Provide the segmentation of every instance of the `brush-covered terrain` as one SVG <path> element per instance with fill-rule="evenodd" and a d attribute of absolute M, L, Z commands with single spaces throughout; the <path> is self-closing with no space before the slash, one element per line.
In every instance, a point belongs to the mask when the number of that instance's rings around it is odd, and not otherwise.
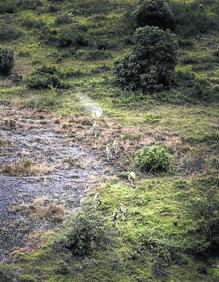
<path fill-rule="evenodd" d="M 161 0 L 5 0 L 0 2 L 0 209 L 0 281 L 37 282 L 102 282 L 113 281 L 124 282 L 175 281 L 190 282 L 219 281 L 219 158 L 219 5 L 218 0 L 169 0 L 165 3 Z M 141 55 L 144 51 L 151 55 L 143 59 Z M 159 43 L 149 45 L 154 40 Z"/>

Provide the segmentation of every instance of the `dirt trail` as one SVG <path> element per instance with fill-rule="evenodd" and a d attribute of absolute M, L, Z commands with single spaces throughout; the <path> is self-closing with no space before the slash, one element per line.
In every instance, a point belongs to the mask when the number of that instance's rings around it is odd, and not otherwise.
<path fill-rule="evenodd" d="M 3 173 L 0 174 L 0 260 L 4 258 L 7 253 L 18 247 L 28 246 L 27 235 L 36 230 L 45 230 L 62 226 L 62 222 L 49 218 L 34 218 L 13 210 L 13 206 L 23 203 L 29 203 L 37 198 L 45 197 L 48 201 L 56 204 L 63 205 L 65 209 L 72 210 L 79 206 L 81 198 L 85 195 L 86 191 L 91 188 L 92 184 L 86 182 L 88 181 L 92 183 L 102 175 L 106 175 L 110 173 L 110 169 L 97 156 L 94 151 L 78 145 L 72 137 L 66 132 L 62 130 L 63 126 L 51 115 L 36 113 L 26 110 L 13 109 L 10 105 L 0 105 L 0 166 L 15 164 L 23 160 L 30 160 L 33 165 L 37 164 L 42 166 L 40 175 L 28 176 L 13 176 Z"/>

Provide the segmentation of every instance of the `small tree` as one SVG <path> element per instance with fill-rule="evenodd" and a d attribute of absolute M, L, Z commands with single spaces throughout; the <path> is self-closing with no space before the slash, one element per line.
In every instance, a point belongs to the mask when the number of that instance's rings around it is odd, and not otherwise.
<path fill-rule="evenodd" d="M 9 48 L 0 47 L 0 75 L 4 75 L 8 76 L 11 72 L 14 66 L 15 62 L 15 55 L 13 49 Z"/>
<path fill-rule="evenodd" d="M 134 35 L 134 49 L 132 53 L 116 63 L 115 70 L 116 78 L 118 82 L 122 87 L 132 89 L 132 90 L 139 89 L 150 92 L 163 90 L 171 88 L 174 82 L 175 76 L 175 68 L 177 60 L 177 40 L 175 35 L 168 30 L 166 31 L 162 30 L 157 27 L 151 27 L 148 26 L 137 29 Z"/>
<path fill-rule="evenodd" d="M 167 3 L 163 0 L 141 0 L 135 11 L 131 14 L 131 16 L 134 22 L 137 27 L 142 27 L 147 25 L 152 26 L 157 26 L 164 29 L 170 28 L 171 30 L 174 26 L 174 22 L 172 13 Z"/>

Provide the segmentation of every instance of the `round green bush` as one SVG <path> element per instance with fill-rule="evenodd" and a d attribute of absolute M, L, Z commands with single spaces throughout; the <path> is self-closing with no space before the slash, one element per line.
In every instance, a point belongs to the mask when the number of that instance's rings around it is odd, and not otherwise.
<path fill-rule="evenodd" d="M 175 78 L 175 68 L 177 61 L 177 50 L 178 46 L 176 36 L 168 30 L 166 31 L 162 30 L 157 27 L 151 27 L 148 26 L 137 29 L 134 35 L 134 48 L 131 54 L 116 62 L 115 67 L 115 73 L 117 82 L 124 88 L 127 88 L 133 90 L 140 89 L 144 92 L 151 92 L 169 89 L 173 86 Z"/>
<path fill-rule="evenodd" d="M 106 229 L 100 217 L 95 209 L 92 208 L 88 209 L 84 209 L 80 210 L 74 214 L 70 221 L 68 230 L 66 236 L 64 240 L 64 247 L 70 250 L 74 255 L 83 256 L 88 255 L 97 247 L 106 241 Z"/>
<path fill-rule="evenodd" d="M 8 76 L 11 72 L 14 66 L 15 62 L 15 55 L 13 49 L 9 48 L 0 47 L 0 75 L 4 75 Z"/>
<path fill-rule="evenodd" d="M 174 25 L 174 22 L 172 13 L 166 1 L 162 0 L 141 0 L 135 11 L 131 14 L 131 18 L 135 21 L 134 22 L 137 27 L 142 27 L 147 25 L 152 26 L 157 26 L 164 29 L 173 29 Z"/>
<path fill-rule="evenodd" d="M 167 150 L 165 147 L 157 145 L 151 145 L 153 146 L 145 147 L 145 148 L 136 154 L 135 158 L 135 162 L 136 166 L 140 168 L 143 171 L 154 171 L 152 172 L 159 171 L 167 171 L 171 168 L 172 164 L 172 156 Z"/>

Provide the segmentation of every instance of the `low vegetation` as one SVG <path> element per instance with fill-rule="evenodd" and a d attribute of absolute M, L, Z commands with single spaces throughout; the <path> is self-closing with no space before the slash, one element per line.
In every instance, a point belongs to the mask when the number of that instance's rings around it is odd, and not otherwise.
<path fill-rule="evenodd" d="M 0 167 L 0 171 L 3 173 L 14 176 L 21 176 L 38 175 L 48 173 L 49 169 L 46 165 L 47 164 L 33 164 L 31 160 L 20 160 L 22 161 L 12 164 L 1 165 Z"/>
<path fill-rule="evenodd" d="M 48 218 L 58 222 L 63 220 L 65 215 L 65 211 L 63 207 L 59 204 L 54 203 L 45 198 L 35 198 L 32 203 L 22 203 L 18 205 L 17 205 L 12 208 L 13 212 L 16 212 L 27 217 L 29 217 L 33 219 L 41 219 Z"/>
<path fill-rule="evenodd" d="M 55 66 L 53 66 L 43 65 L 42 67 L 38 68 L 27 78 L 26 82 L 28 87 L 32 89 L 46 89 L 61 88 L 66 87 L 66 85 L 63 81 L 60 73 Z"/>

